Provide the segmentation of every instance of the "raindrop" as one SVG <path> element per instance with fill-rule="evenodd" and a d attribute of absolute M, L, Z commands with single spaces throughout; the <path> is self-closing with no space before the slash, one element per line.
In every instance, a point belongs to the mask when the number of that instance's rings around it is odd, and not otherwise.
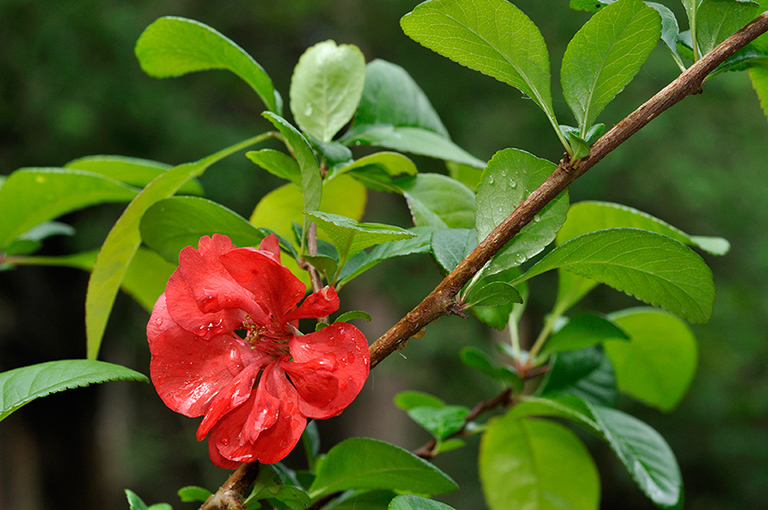
<path fill-rule="evenodd" d="M 488 182 L 489 184 L 493 184 L 494 182 L 494 178 L 492 174 L 490 177 L 489 175 Z"/>
<path fill-rule="evenodd" d="M 163 325 L 163 318 L 159 317 L 155 319 L 155 322 L 158 327 Z"/>
<path fill-rule="evenodd" d="M 311 103 L 307 103 L 306 107 L 305 105 L 304 115 L 307 116 L 311 116 L 313 113 L 313 107 Z"/>
<path fill-rule="evenodd" d="M 534 215 L 533 221 L 534 223 L 538 223 L 541 219 L 540 216 L 536 215 L 535 217 Z"/>
<path fill-rule="evenodd" d="M 515 189 L 517 185 L 517 182 L 513 180 L 509 182 L 509 187 Z"/>
<path fill-rule="evenodd" d="M 520 252 L 518 252 L 515 257 L 517 262 L 520 264 L 524 263 L 527 259 L 526 255 Z"/>

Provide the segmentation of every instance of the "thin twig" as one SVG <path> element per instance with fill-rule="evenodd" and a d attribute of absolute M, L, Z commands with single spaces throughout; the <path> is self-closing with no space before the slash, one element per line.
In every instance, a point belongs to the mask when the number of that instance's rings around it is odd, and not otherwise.
<path fill-rule="evenodd" d="M 449 313 L 455 303 L 455 297 L 460 290 L 479 270 L 551 201 L 566 189 L 570 184 L 658 115 L 687 96 L 700 91 L 705 78 L 724 61 L 753 40 L 768 30 L 768 11 L 730 37 L 695 63 L 675 80 L 606 133 L 594 144 L 586 157 L 572 161 L 566 155 L 551 175 L 500 224 L 449 274 L 438 285 L 426 298 L 394 326 L 371 345 L 371 368 L 375 366 L 394 351 L 400 349 L 405 342 L 430 323 Z"/>
<path fill-rule="evenodd" d="M 545 206 L 585 172 L 658 115 L 690 94 L 699 92 L 706 76 L 729 57 L 768 30 L 768 11 L 730 37 L 694 64 L 669 85 L 615 126 L 592 146 L 588 156 L 572 162 L 564 158 L 550 177 L 482 241 L 475 250 L 460 263 L 425 299 L 371 346 L 371 369 L 429 324 L 450 311 L 455 302 L 455 296 L 474 275 Z M 222 487 L 201 506 L 199 510 L 241 510 L 243 498 L 258 473 L 258 463 L 245 464 L 232 474 Z"/>
<path fill-rule="evenodd" d="M 446 438 L 447 439 L 465 435 L 466 427 L 481 414 L 487 411 L 495 408 L 499 406 L 506 406 L 511 402 L 512 394 L 512 388 L 507 388 L 492 399 L 487 401 L 482 401 L 477 404 L 464 419 L 464 423 L 460 430 L 455 432 Z M 411 453 L 425 459 L 430 459 L 434 458 L 436 454 L 435 449 L 437 445 L 437 441 L 433 439 Z"/>

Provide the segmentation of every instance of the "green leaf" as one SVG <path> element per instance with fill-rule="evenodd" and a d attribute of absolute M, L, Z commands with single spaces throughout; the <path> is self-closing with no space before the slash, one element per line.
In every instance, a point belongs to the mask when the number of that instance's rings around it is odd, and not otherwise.
<path fill-rule="evenodd" d="M 259 64 L 239 46 L 223 35 L 205 24 L 192 20 L 176 17 L 163 17 L 150 24 L 141 35 L 136 43 L 135 52 L 143 70 L 151 76 L 159 78 L 174 77 L 193 72 L 215 69 L 229 70 L 242 79 L 256 92 L 270 111 L 280 113 L 282 101 L 270 78 Z"/>
<path fill-rule="evenodd" d="M 298 162 L 301 175 L 301 187 L 304 205 L 304 212 L 318 209 L 320 204 L 323 186 L 317 159 L 309 143 L 297 129 L 280 116 L 265 111 L 262 115 L 274 125 L 282 135 L 286 144 Z"/>
<path fill-rule="evenodd" d="M 364 249 L 377 244 L 415 237 L 415 234 L 396 226 L 373 223 L 361 223 L 343 216 L 317 211 L 305 213 L 307 217 L 325 232 L 339 253 L 339 265 L 343 266 L 349 258 Z"/>
<path fill-rule="evenodd" d="M 751 2 L 728 0 L 703 0 L 696 15 L 696 32 L 698 45 L 702 54 L 709 52 L 717 45 L 757 16 L 759 5 L 755 2 Z"/>
<path fill-rule="evenodd" d="M 369 322 L 373 319 L 368 313 L 361 310 L 355 310 L 353 311 L 349 311 L 342 314 L 337 317 L 333 322 L 347 322 L 351 320 L 358 319 L 363 319 Z"/>
<path fill-rule="evenodd" d="M 399 393 L 395 396 L 394 401 L 395 405 L 399 408 L 406 411 L 419 407 L 424 407 L 441 408 L 446 405 L 444 401 L 432 395 L 423 392 L 408 390 Z"/>
<path fill-rule="evenodd" d="M 368 269 L 385 260 L 396 257 L 429 252 L 431 248 L 431 241 L 433 229 L 428 227 L 417 227 L 408 230 L 416 235 L 411 238 L 390 242 L 376 246 L 368 253 L 363 252 L 359 253 L 350 259 L 342 270 L 339 277 L 338 289 L 345 283 L 359 275 Z"/>
<path fill-rule="evenodd" d="M 646 2 L 647 5 L 655 9 L 661 17 L 661 40 L 668 49 L 681 70 L 685 69 L 682 59 L 677 46 L 679 35 L 679 26 L 675 14 L 667 7 L 661 4 L 653 2 Z"/>
<path fill-rule="evenodd" d="M 450 272 L 468 255 L 474 250 L 477 245 L 477 237 L 475 229 L 443 229 L 435 231 L 432 235 L 431 248 L 436 261 L 446 272 Z"/>
<path fill-rule="evenodd" d="M 660 36 L 661 26 L 659 14 L 640 0 L 620 0 L 600 10 L 580 29 L 568 45 L 562 61 L 561 81 L 565 98 L 580 126 L 581 138 L 585 138 L 587 130 L 609 102 L 632 80 L 655 46 Z"/>
<path fill-rule="evenodd" d="M 130 490 L 126 489 L 125 491 L 126 495 L 129 505 L 129 510 L 148 510 L 147 506 L 140 497 Z"/>
<path fill-rule="evenodd" d="M 763 65 L 754 66 L 749 69 L 749 73 L 750 79 L 758 97 L 765 116 L 768 117 L 768 65 L 763 64 Z"/>
<path fill-rule="evenodd" d="M 682 502 L 682 480 L 676 460 L 669 446 L 659 434 L 646 424 L 629 415 L 617 410 L 592 404 L 576 397 L 568 396 L 555 399 L 535 399 L 529 398 L 509 411 L 508 416 L 554 416 L 568 419 L 585 428 L 607 442 L 617 455 L 641 490 L 657 505 L 663 508 L 679 508 Z"/>
<path fill-rule="evenodd" d="M 117 180 L 97 174 L 80 170 L 53 168 L 31 168 L 17 170 L 6 178 L 0 190 L 0 249 L 6 247 L 18 236 L 38 225 L 73 211 L 101 203 L 128 202 L 136 196 L 137 190 Z"/>
<path fill-rule="evenodd" d="M 507 510 L 521 508 L 533 510 L 551 510 L 565 508 L 575 510 L 596 510 L 599 505 L 599 476 L 591 456 L 577 436 L 561 425 L 549 421 L 520 418 L 511 412 L 502 417 L 491 420 L 481 441 L 479 461 L 480 478 L 488 507 L 492 510 Z"/>
<path fill-rule="evenodd" d="M 42 246 L 42 241 L 50 237 L 58 235 L 64 235 L 71 236 L 75 234 L 75 229 L 69 225 L 62 223 L 53 221 L 49 221 L 38 225 L 20 235 L 10 243 L 4 251 L 5 255 L 23 255 L 35 252 Z"/>
<path fill-rule="evenodd" d="M 367 64 L 364 90 L 352 123 L 350 130 L 342 139 L 346 144 L 368 144 L 467 164 L 478 167 L 484 166 L 484 162 L 471 155 L 452 142 L 445 127 L 426 96 L 408 73 L 401 67 L 386 61 L 378 59 Z"/>
<path fill-rule="evenodd" d="M 447 162 L 446 165 L 449 171 L 449 176 L 454 179 L 457 180 L 474 192 L 476 192 L 481 181 L 483 169 L 468 165 L 452 162 Z"/>
<path fill-rule="evenodd" d="M 82 170 L 102 175 L 135 187 L 143 188 L 162 173 L 170 169 L 170 165 L 149 160 L 122 156 L 102 155 L 96 155 L 79 158 L 69 162 L 64 166 L 65 168 Z M 201 195 L 203 190 L 199 182 L 195 180 L 190 180 L 180 187 L 179 193 L 186 194 Z"/>
<path fill-rule="evenodd" d="M 365 156 L 347 165 L 342 166 L 330 173 L 326 179 L 328 180 L 345 173 L 370 167 L 375 167 L 381 169 L 387 176 L 392 177 L 405 174 L 412 177 L 418 173 L 417 167 L 410 159 L 403 155 L 395 152 L 382 151 Z"/>
<path fill-rule="evenodd" d="M 482 181 L 478 188 L 476 219 L 478 240 L 482 240 L 500 223 L 554 171 L 555 167 L 553 163 L 517 149 L 504 149 L 494 155 L 483 174 Z M 551 202 L 502 249 L 494 258 L 490 272 L 496 272 L 520 265 L 543 250 L 552 241 L 565 220 L 568 209 L 568 193 L 564 192 Z"/>
<path fill-rule="evenodd" d="M 324 142 L 330 142 L 338 131 L 351 120 L 362 94 L 365 78 L 366 63 L 362 52 L 354 45 L 337 45 L 332 39 L 311 46 L 300 58 L 294 70 L 290 90 L 290 105 L 294 118 L 301 129 Z"/>
<path fill-rule="evenodd" d="M 569 5 L 570 9 L 586 11 L 594 13 L 606 6 L 618 0 L 570 0 Z"/>
<path fill-rule="evenodd" d="M 186 182 L 200 175 L 212 164 L 263 139 L 264 134 L 234 145 L 193 163 L 182 164 L 167 171 L 153 181 L 131 202 L 110 231 L 100 250 L 89 281 L 86 302 L 87 357 L 92 360 L 97 357 L 108 319 L 118 290 L 129 265 L 141 242 L 139 227 L 140 219 L 147 209 L 160 200 L 171 196 Z"/>
<path fill-rule="evenodd" d="M 599 346 L 593 346 L 576 351 L 565 351 L 552 356 L 549 363 L 550 369 L 545 376 L 538 390 L 538 394 L 551 396 L 558 395 L 574 395 L 596 404 L 612 406 L 616 404 L 618 393 L 616 387 L 616 377 L 610 360 Z"/>
<path fill-rule="evenodd" d="M 610 316 L 629 336 L 630 341 L 609 341 L 605 343 L 605 349 L 614 366 L 619 390 L 649 405 L 665 411 L 670 411 L 676 407 L 686 393 L 695 375 L 697 363 L 697 345 L 693 333 L 685 323 L 676 317 L 658 310 L 641 308 L 618 312 Z"/>
<path fill-rule="evenodd" d="M 504 281 L 495 281 L 473 286 L 465 296 L 463 305 L 465 309 L 476 306 L 505 306 L 514 303 L 522 303 L 523 300 L 519 292 L 510 284 Z"/>
<path fill-rule="evenodd" d="M 54 361 L 18 368 L 0 373 L 0 421 L 24 405 L 35 399 L 66 390 L 109 381 L 126 380 L 149 382 L 148 378 L 140 373 L 119 365 L 93 360 L 82 360 L 78 359 Z"/>
<path fill-rule="evenodd" d="M 298 164 L 296 160 L 285 153 L 271 149 L 264 149 L 257 151 L 250 151 L 246 153 L 246 156 L 257 165 L 276 176 L 288 180 L 297 186 L 301 187 L 301 172 Z"/>
<path fill-rule="evenodd" d="M 520 90 L 535 101 L 553 122 L 555 126 L 550 87 L 550 71 L 549 56 L 543 37 L 534 23 L 517 8 L 505 0 L 474 0 L 470 2 L 455 0 L 431 0 L 420 4 L 401 19 L 401 27 L 407 35 L 424 46 L 460 64 L 495 78 Z"/>
<path fill-rule="evenodd" d="M 484 352 L 474 347 L 465 347 L 460 350 L 459 355 L 461 360 L 465 365 L 488 375 L 496 379 L 498 375 L 498 366 L 496 362 L 490 358 L 490 356 Z"/>
<path fill-rule="evenodd" d="M 433 465 L 399 447 L 377 440 L 365 438 L 352 438 L 339 443 L 327 453 L 317 472 L 317 476 L 308 491 L 312 499 L 335 492 L 353 489 L 388 489 L 423 494 L 440 494 L 453 491 L 458 488 L 454 481 Z"/>
<path fill-rule="evenodd" d="M 578 236 L 599 230 L 614 228 L 635 228 L 657 233 L 670 237 L 684 244 L 697 247 L 713 255 L 724 255 L 730 250 L 727 240 L 717 237 L 691 236 L 661 220 L 639 210 L 626 206 L 613 203 L 593 201 L 584 201 L 573 204 L 568 211 L 566 221 L 556 236 L 556 244 L 561 244 Z"/>
<path fill-rule="evenodd" d="M 620 411 L 587 403 L 599 427 L 602 431 L 608 443 L 628 470 L 633 479 L 644 493 L 657 505 L 663 508 L 679 508 L 682 496 L 682 481 L 680 471 L 673 453 L 661 435 L 642 421 Z"/>
<path fill-rule="evenodd" d="M 691 322 L 706 322 L 712 314 L 715 292 L 711 270 L 696 253 L 671 238 L 642 230 L 621 228 L 596 231 L 573 239 L 554 249 L 517 280 L 522 281 L 552 269 L 561 268 L 610 286 L 655 306 L 659 306 Z"/>
<path fill-rule="evenodd" d="M 207 489 L 197 486 L 187 486 L 178 490 L 177 493 L 180 498 L 182 502 L 204 502 L 212 493 Z"/>
<path fill-rule="evenodd" d="M 254 225 L 261 228 L 266 228 L 286 238 L 293 238 L 293 223 L 303 224 L 306 218 L 303 213 L 304 209 L 304 199 L 299 188 L 292 184 L 287 184 L 271 191 L 261 199 L 255 208 L 249 220 Z M 322 183 L 323 189 L 319 210 L 343 216 L 357 220 L 361 218 L 365 207 L 367 195 L 366 188 L 350 176 L 344 175 Z M 320 239 L 329 240 L 321 231 Z"/>
<path fill-rule="evenodd" d="M 446 504 L 413 495 L 400 495 L 393 499 L 389 505 L 387 510 L 455 510 Z"/>
<path fill-rule="evenodd" d="M 148 209 L 142 218 L 140 224 L 141 238 L 145 244 L 169 261 L 177 263 L 180 250 L 188 246 L 196 247 L 201 237 L 211 236 L 215 233 L 227 235 L 237 247 L 256 246 L 269 234 L 265 230 L 256 228 L 244 218 L 227 208 L 215 202 L 203 198 L 193 197 L 172 197 L 157 202 Z"/>
<path fill-rule="evenodd" d="M 423 173 L 413 177 L 409 177 L 396 181 L 406 200 L 416 226 L 432 226 L 440 228 L 474 228 L 475 194 L 461 183 L 444 175 L 438 174 Z"/>
<path fill-rule="evenodd" d="M 572 157 L 575 159 L 583 158 L 589 155 L 590 150 L 590 146 L 587 141 L 577 135 L 573 133 L 569 133 L 569 141 L 572 148 L 574 152 Z"/>
<path fill-rule="evenodd" d="M 438 408 L 430 406 L 421 406 L 412 408 L 408 410 L 408 414 L 413 420 L 430 433 L 439 441 L 444 440 L 464 427 L 466 418 L 469 414 L 470 410 L 463 406 L 448 405 Z"/>
<path fill-rule="evenodd" d="M 586 313 L 577 316 L 569 320 L 565 325 L 549 338 L 541 352 L 542 356 L 553 353 L 577 350 L 599 344 L 609 340 L 626 340 L 630 338 L 613 320 L 596 314 Z"/>
<path fill-rule="evenodd" d="M 398 495 L 395 492 L 387 490 L 378 490 L 370 491 L 363 490 L 359 491 L 350 491 L 343 493 L 325 508 L 336 510 L 386 510 L 391 500 Z"/>

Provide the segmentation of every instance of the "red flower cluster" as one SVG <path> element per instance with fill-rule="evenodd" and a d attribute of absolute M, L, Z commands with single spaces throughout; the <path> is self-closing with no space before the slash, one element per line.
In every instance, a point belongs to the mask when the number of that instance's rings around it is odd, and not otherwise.
<path fill-rule="evenodd" d="M 339 301 L 335 289 L 330 286 L 310 295 L 300 304 L 306 288 L 281 262 L 277 238 L 273 235 L 264 239 L 258 249 L 235 247 L 227 236 L 201 237 L 197 251 L 191 246 L 181 250 L 179 267 L 170 278 L 165 292 L 156 303 L 146 331 L 151 353 L 151 378 L 160 396 L 168 407 L 189 417 L 205 415 L 196 433 L 199 441 L 208 435 L 210 457 L 217 466 L 233 470 L 242 462 L 274 463 L 285 457 L 297 443 L 309 418 L 323 419 L 338 415 L 357 396 L 368 376 L 370 360 L 367 340 L 357 328 L 345 323 L 334 323 L 314 333 L 302 335 L 298 329 L 298 319 L 324 317 L 338 309 Z"/>

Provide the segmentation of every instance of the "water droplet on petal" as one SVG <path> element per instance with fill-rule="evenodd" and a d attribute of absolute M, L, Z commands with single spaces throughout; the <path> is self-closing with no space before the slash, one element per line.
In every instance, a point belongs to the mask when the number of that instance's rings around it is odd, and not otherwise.
<path fill-rule="evenodd" d="M 162 326 L 163 322 L 163 318 L 161 317 L 159 317 L 155 319 L 155 322 L 158 327 Z"/>

